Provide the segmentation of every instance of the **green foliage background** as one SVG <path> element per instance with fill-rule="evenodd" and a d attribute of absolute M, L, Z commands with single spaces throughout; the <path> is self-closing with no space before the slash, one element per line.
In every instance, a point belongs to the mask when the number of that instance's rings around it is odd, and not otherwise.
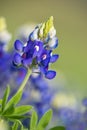
<path fill-rule="evenodd" d="M 60 54 L 60 58 L 58 62 L 52 67 L 57 69 L 57 72 L 62 71 L 67 81 L 67 83 L 66 87 L 74 92 L 76 91 L 79 92 L 80 97 L 87 94 L 86 93 L 87 87 L 86 89 L 87 81 L 87 1 L 85 0 L 38 0 L 0 0 L 0 16 L 2 16 L 6 17 L 7 22 L 8 26 L 8 30 L 14 34 L 17 27 L 23 24 L 28 22 L 32 22 L 39 23 L 45 21 L 49 16 L 53 15 L 54 17 L 54 19 L 55 27 L 57 31 L 57 35 L 59 39 L 59 46 L 57 50 L 56 48 L 56 52 Z M 56 81 L 57 83 L 57 78 L 59 77 L 56 77 Z M 14 40 L 14 36 L 13 39 L 12 44 Z"/>

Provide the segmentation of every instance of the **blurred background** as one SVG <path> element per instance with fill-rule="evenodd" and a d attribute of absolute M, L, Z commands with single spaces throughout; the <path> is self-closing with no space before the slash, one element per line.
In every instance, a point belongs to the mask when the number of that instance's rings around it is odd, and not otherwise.
<path fill-rule="evenodd" d="M 87 1 L 85 0 L 36 0 L 13 0 L 15 1 L 10 0 L 6 1 L 7 0 L 0 0 L 0 16 L 4 16 L 6 18 L 7 24 L 9 30 L 13 35 L 14 36 L 11 42 L 12 45 L 15 39 L 15 32 L 18 27 L 26 23 L 35 23 L 37 24 L 46 21 L 48 17 L 53 16 L 54 18 L 54 24 L 57 31 L 57 35 L 59 40 L 59 46 L 56 50 L 56 51 L 60 56 L 59 60 L 52 66 L 56 71 L 57 69 L 57 77 L 53 80 L 56 85 L 58 85 L 58 81 L 62 86 L 63 83 L 64 89 L 71 91 L 74 95 L 75 93 L 79 98 L 83 98 L 87 93 L 87 56 L 87 7 Z"/>

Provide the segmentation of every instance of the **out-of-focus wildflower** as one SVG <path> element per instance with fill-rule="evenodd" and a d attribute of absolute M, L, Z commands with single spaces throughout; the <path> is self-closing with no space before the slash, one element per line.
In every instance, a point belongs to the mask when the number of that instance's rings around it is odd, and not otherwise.
<path fill-rule="evenodd" d="M 1 31 L 5 30 L 7 26 L 5 20 L 4 16 L 3 18 L 2 16 L 0 19 L 0 31 Z"/>
<path fill-rule="evenodd" d="M 59 117 L 62 121 L 66 128 L 66 130 L 85 130 L 86 128 L 86 124 L 83 118 L 83 114 L 82 114 L 80 110 L 80 112 L 72 109 L 71 107 L 71 109 L 67 107 L 65 108 L 63 108 L 58 111 L 58 115 Z"/>
<path fill-rule="evenodd" d="M 26 24 L 18 28 L 18 31 L 17 29 L 16 34 L 19 39 L 25 43 L 28 41 L 28 38 L 30 34 L 33 30 L 33 29 L 35 26 L 35 24 Z"/>
<path fill-rule="evenodd" d="M 71 124 L 66 126 L 66 130 L 86 130 L 87 127 L 86 126 L 84 122 L 82 121 L 77 121 L 73 123 L 71 123 Z M 77 118 L 77 120 L 78 120 L 78 119 Z"/>
<path fill-rule="evenodd" d="M 80 113 L 79 113 L 75 110 L 71 108 L 65 107 L 61 107 L 63 108 L 59 109 L 58 114 L 59 112 L 59 116 L 65 124 L 68 124 L 72 122 L 77 120 L 78 118 L 79 116 L 80 118 Z"/>
<path fill-rule="evenodd" d="M 83 100 L 83 104 L 86 108 L 87 106 L 87 98 L 84 98 Z"/>
<path fill-rule="evenodd" d="M 6 27 L 7 27 L 5 20 L 5 18 L 1 17 L 0 20 L 0 75 L 1 73 L 0 78 L 0 82 L 1 88 L 0 86 L 0 91 L 2 91 L 3 87 L 1 86 L 4 86 L 5 87 L 7 83 L 8 79 L 9 81 L 10 73 L 9 75 L 10 71 L 10 64 L 11 60 L 10 62 L 11 58 L 10 60 L 11 56 L 10 52 L 7 51 L 8 46 L 9 42 L 11 39 L 11 34 L 7 31 Z M 0 98 L 1 96 L 3 94 L 0 94 Z"/>
<path fill-rule="evenodd" d="M 0 119 L 0 130 L 9 130 L 10 129 L 7 122 L 2 119 Z"/>
<path fill-rule="evenodd" d="M 84 98 L 82 102 L 83 108 L 84 108 L 83 111 L 83 118 L 86 125 L 86 129 L 87 127 L 87 98 Z"/>
<path fill-rule="evenodd" d="M 73 96 L 69 94 L 62 93 L 58 93 L 57 95 L 56 93 L 52 101 L 52 107 L 56 109 L 62 108 L 65 107 L 72 108 L 76 108 L 77 106 L 77 102 L 74 96 Z"/>
<path fill-rule="evenodd" d="M 0 49 L 4 49 L 7 50 L 8 49 L 8 45 L 11 39 L 11 35 L 8 31 L 6 27 L 8 27 L 6 25 L 5 18 L 1 17 L 0 20 Z"/>
<path fill-rule="evenodd" d="M 20 40 L 16 40 L 14 46 L 15 44 L 15 48 L 17 52 L 14 56 L 14 64 L 18 66 L 23 65 L 23 66 L 35 69 L 37 68 L 38 73 L 44 74 L 46 78 L 51 79 L 55 77 L 56 73 L 56 72 L 52 70 L 48 70 L 49 68 L 50 63 L 54 63 L 58 59 L 59 55 L 55 54 L 52 54 L 53 49 L 55 49 L 56 48 L 58 44 L 58 40 L 55 35 L 56 35 L 55 31 L 54 31 L 55 29 L 53 23 L 53 17 L 50 17 L 47 22 L 46 22 L 42 24 L 41 24 L 35 28 L 33 32 L 30 34 L 29 39 L 27 42 L 23 44 Z"/>
<path fill-rule="evenodd" d="M 68 107 L 63 107 L 58 109 L 58 118 L 62 121 L 62 125 L 63 123 L 66 129 L 67 130 L 86 130 L 87 128 L 87 111 L 86 106 L 83 112 L 81 109 L 81 105 L 79 110 L 77 109 L 73 109 L 72 107 L 66 106 Z M 83 103 L 84 107 L 86 104 L 84 104 L 84 101 Z M 87 99 L 83 99 L 83 101 L 86 100 Z"/>

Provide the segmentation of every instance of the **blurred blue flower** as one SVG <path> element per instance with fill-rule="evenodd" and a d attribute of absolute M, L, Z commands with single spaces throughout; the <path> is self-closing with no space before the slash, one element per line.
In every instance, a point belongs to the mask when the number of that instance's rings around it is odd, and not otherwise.
<path fill-rule="evenodd" d="M 0 91 L 3 91 L 6 86 L 7 86 L 8 82 L 11 82 L 9 80 L 11 76 L 10 71 L 10 65 L 12 57 L 11 55 L 12 53 L 8 51 L 8 47 L 9 49 L 8 45 L 11 39 L 11 35 L 8 31 L 6 27 L 6 25 L 5 18 L 1 17 L 0 20 Z M 2 93 L 0 93 L 0 98 L 2 95 Z"/>
<path fill-rule="evenodd" d="M 84 98 L 82 102 L 85 107 L 87 107 L 87 98 Z"/>
<path fill-rule="evenodd" d="M 36 24 L 34 23 L 28 23 L 30 24 L 25 24 L 19 27 L 16 32 L 16 36 L 22 41 L 24 42 L 24 43 L 28 41 L 28 37 L 32 31 Z"/>

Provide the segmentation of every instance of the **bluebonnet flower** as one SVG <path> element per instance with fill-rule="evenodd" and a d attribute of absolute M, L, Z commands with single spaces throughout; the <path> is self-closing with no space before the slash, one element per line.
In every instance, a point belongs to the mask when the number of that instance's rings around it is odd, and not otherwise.
<path fill-rule="evenodd" d="M 87 127 L 87 98 L 85 97 L 82 102 L 83 108 L 84 106 L 83 114 L 83 118 L 86 125 L 86 129 Z"/>
<path fill-rule="evenodd" d="M 25 43 L 23 44 L 20 40 L 16 40 L 14 45 L 17 52 L 15 53 L 14 58 L 14 64 L 18 66 L 23 65 L 23 66 L 35 69 L 37 68 L 38 72 L 45 75 L 46 78 L 51 79 L 55 77 L 56 73 L 55 71 L 51 70 L 49 70 L 49 67 L 50 63 L 54 63 L 58 59 L 59 55 L 55 54 L 56 55 L 52 54 L 53 49 L 55 49 L 56 48 L 58 44 L 58 40 L 55 35 L 56 35 L 56 32 L 53 25 L 53 17 L 50 17 L 46 23 L 41 24 L 35 28 L 35 29 L 29 36 L 29 40 Z"/>
<path fill-rule="evenodd" d="M 66 126 L 66 130 L 86 130 L 86 127 L 84 122 L 82 121 L 77 121 L 71 124 Z"/>
<path fill-rule="evenodd" d="M 6 86 L 8 82 L 11 75 L 10 74 L 10 64 L 11 60 L 10 62 L 11 58 L 11 53 L 7 51 L 8 49 L 8 45 L 11 39 L 11 34 L 7 31 L 6 26 L 5 20 L 2 16 L 0 19 L 0 75 L 1 73 L 0 78 L 0 86 L 1 84 L 0 90 L 1 92 L 4 88 L 4 86 Z M 0 94 L 0 98 L 2 95 L 3 94 Z"/>
<path fill-rule="evenodd" d="M 78 119 L 79 115 L 80 114 L 76 113 L 76 111 L 66 107 L 64 108 L 59 109 L 59 113 L 58 111 L 59 115 L 59 117 L 62 119 L 65 124 L 70 124 L 72 122 L 76 121 Z"/>
<path fill-rule="evenodd" d="M 0 50 L 4 50 L 3 51 L 8 49 L 8 45 L 10 41 L 12 36 L 11 35 L 7 30 L 6 25 L 5 18 L 1 17 L 0 20 Z"/>
<path fill-rule="evenodd" d="M 83 118 L 87 128 L 87 109 L 85 109 L 83 113 Z"/>
<path fill-rule="evenodd" d="M 82 102 L 85 107 L 87 107 L 87 98 L 84 98 Z"/>
<path fill-rule="evenodd" d="M 67 108 L 63 108 L 59 110 L 59 115 L 58 113 L 59 116 L 62 120 L 66 128 L 66 130 L 85 130 L 86 128 L 86 124 L 83 119 L 83 114 L 80 112 Z"/>

